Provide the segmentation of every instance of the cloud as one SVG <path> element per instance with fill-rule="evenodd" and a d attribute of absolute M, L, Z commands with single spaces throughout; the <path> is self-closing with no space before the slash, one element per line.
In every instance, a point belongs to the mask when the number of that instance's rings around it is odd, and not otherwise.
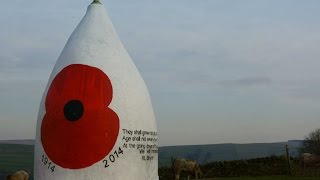
<path fill-rule="evenodd" d="M 317 118 L 320 87 L 312 84 L 319 84 L 320 50 L 319 19 L 318 2 L 282 1 L 255 2 L 251 1 L 237 2 L 204 0 L 200 2 L 179 0 L 143 1 L 103 1 L 121 38 L 150 89 L 155 104 L 161 112 L 160 119 L 162 130 L 168 127 L 168 118 L 172 124 L 183 122 L 197 112 L 201 112 L 197 121 L 198 128 L 209 128 L 203 132 L 208 137 L 215 136 L 211 128 L 221 122 L 221 126 L 215 129 L 220 137 L 226 136 L 222 133 L 232 124 L 239 132 L 247 127 L 239 128 L 238 124 L 256 129 L 261 121 L 260 118 L 270 125 L 270 129 L 279 130 L 271 125 L 281 122 L 283 124 L 302 113 L 305 123 L 312 118 L 307 112 L 313 111 L 313 116 Z M 21 114 L 9 110 L 24 109 L 29 116 L 23 115 L 27 122 L 35 122 L 38 104 L 52 68 L 70 34 L 84 14 L 89 1 L 81 0 L 77 3 L 64 1 L 41 1 L 34 3 L 13 0 L 4 2 L 0 8 L 0 23 L 2 28 L 0 34 L 0 90 L 2 115 L 5 111 L 10 119 L 20 119 Z M 190 144 L 194 139 L 194 134 L 188 134 L 187 138 L 175 136 L 181 131 L 172 132 L 162 143 L 169 142 L 175 144 L 183 139 L 183 143 Z M 286 137 L 297 131 L 293 127 Z M 251 141 L 253 136 L 248 136 L 243 141 Z M 188 128 L 194 128 L 196 124 L 187 124 Z M 26 108 L 32 106 L 33 110 L 27 112 Z M 293 108 L 295 104 L 300 104 L 300 108 Z M 208 122 L 203 126 L 205 117 Z M 249 121 L 259 122 L 254 125 Z M 232 136 L 225 141 L 232 141 Z M 202 140 L 211 143 L 210 139 Z M 301 121 L 296 122 L 297 127 Z M 234 123 L 229 122 L 234 119 Z"/>
<path fill-rule="evenodd" d="M 231 80 L 226 80 L 218 82 L 218 84 L 224 87 L 248 87 L 264 85 L 268 85 L 272 82 L 270 78 L 266 77 L 251 77 L 249 78 L 243 78 Z"/>
<path fill-rule="evenodd" d="M 320 87 L 318 82 L 313 80 L 308 80 L 310 81 L 298 82 L 294 81 L 279 87 L 278 100 L 279 98 L 280 102 L 287 106 L 293 106 L 298 107 L 302 109 L 306 109 L 310 110 L 315 109 L 319 109 L 320 105 L 319 100 L 320 102 Z"/>
<path fill-rule="evenodd" d="M 295 22 L 290 16 L 294 14 L 295 6 L 285 9 L 290 15 L 284 14 L 282 7 L 272 11 L 276 14 L 268 14 L 263 5 L 246 1 L 245 5 L 228 3 L 219 3 L 212 7 L 223 6 L 224 10 L 206 11 L 204 6 L 212 3 L 208 1 L 179 9 L 173 8 L 164 8 L 162 12 L 155 11 L 155 16 L 143 17 L 143 13 L 151 13 L 150 8 L 144 11 L 142 4 L 135 5 L 139 12 L 132 22 L 130 12 L 124 14 L 116 22 L 118 31 L 134 60 L 138 68 L 148 84 L 158 91 L 190 92 L 201 91 L 211 91 L 216 87 L 228 88 L 233 87 L 271 87 L 274 82 L 282 81 L 281 86 L 286 86 L 284 82 L 289 81 L 303 82 L 311 76 L 315 79 L 320 76 L 316 68 L 320 65 L 317 59 L 320 55 L 316 47 L 320 46 L 319 26 L 316 19 L 304 14 L 303 22 Z M 263 3 L 268 6 L 269 10 L 278 3 Z M 170 18 L 164 19 L 161 13 L 174 15 Z M 116 20 L 120 12 L 112 12 Z M 244 10 L 239 10 L 238 5 L 244 6 Z M 158 3 L 161 8 L 163 3 Z M 175 2 L 175 6 L 181 2 Z M 137 22 L 142 26 L 136 26 Z M 151 9 L 155 9 L 153 5 Z"/>

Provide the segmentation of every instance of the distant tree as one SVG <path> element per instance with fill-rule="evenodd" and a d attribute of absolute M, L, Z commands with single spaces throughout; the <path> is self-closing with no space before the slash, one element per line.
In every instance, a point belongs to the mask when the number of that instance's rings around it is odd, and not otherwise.
<path fill-rule="evenodd" d="M 320 129 L 317 129 L 317 130 L 310 132 L 305 138 L 300 149 L 299 148 L 300 153 L 310 153 L 320 155 Z"/>

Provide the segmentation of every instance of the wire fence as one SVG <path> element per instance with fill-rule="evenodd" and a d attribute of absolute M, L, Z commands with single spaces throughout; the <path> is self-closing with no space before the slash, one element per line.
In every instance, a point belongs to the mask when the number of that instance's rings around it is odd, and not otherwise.
<path fill-rule="evenodd" d="M 203 164 L 215 161 L 229 161 L 245 159 L 251 159 L 264 157 L 275 156 L 281 156 L 286 155 L 286 148 L 285 150 L 286 143 L 256 143 L 254 144 L 222 144 L 210 145 L 180 146 L 160 147 L 159 152 L 159 166 L 170 166 L 171 157 L 181 157 L 193 159 L 197 160 L 201 164 Z M 300 147 L 300 144 L 291 142 L 288 146 L 290 156 L 295 157 L 299 157 L 299 152 L 297 148 Z"/>
<path fill-rule="evenodd" d="M 320 176 L 319 167 L 310 167 L 304 168 L 299 165 L 299 153 L 296 146 L 291 144 L 277 143 L 266 144 L 262 143 L 260 144 L 244 145 L 234 144 L 185 146 L 167 147 L 159 147 L 159 175 L 161 180 L 168 180 L 173 178 L 173 172 L 172 165 L 173 159 L 179 157 L 184 158 L 193 159 L 198 161 L 205 178 L 224 177 L 255 176 L 280 175 L 305 176 Z M 5 176 L 15 171 L 24 170 L 33 173 L 33 157 L 34 147 L 31 145 L 2 145 L 0 147 L 0 179 L 5 179 Z M 29 178 L 32 180 L 32 176 Z"/>
<path fill-rule="evenodd" d="M 244 148 L 238 145 L 229 145 L 219 149 L 211 147 L 212 152 L 210 152 L 210 148 L 206 147 L 194 147 L 185 148 L 177 154 L 175 150 L 171 150 L 173 156 L 170 156 L 169 152 L 160 152 L 159 159 L 160 164 L 159 173 L 160 179 L 167 180 L 174 179 L 174 172 L 172 166 L 173 160 L 178 157 L 192 159 L 199 162 L 204 178 L 227 177 L 256 176 L 270 176 L 277 175 L 300 176 L 320 176 L 319 167 L 302 167 L 300 163 L 299 153 L 296 146 L 290 146 L 286 144 L 279 144 L 263 149 L 264 144 L 259 145 L 248 148 L 249 147 Z M 186 176 L 185 172 L 182 176 Z M 175 155 L 179 154 L 179 156 Z"/>

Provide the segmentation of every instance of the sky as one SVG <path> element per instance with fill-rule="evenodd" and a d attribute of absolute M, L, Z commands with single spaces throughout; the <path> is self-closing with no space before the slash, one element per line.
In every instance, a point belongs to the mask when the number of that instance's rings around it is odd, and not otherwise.
<path fill-rule="evenodd" d="M 286 141 L 296 139 L 302 139 L 310 132 L 320 127 L 320 49 L 320 1 L 316 0 L 267 0 L 163 0 L 159 1 L 151 0 L 103 0 L 104 5 L 121 39 L 145 81 L 151 96 L 157 122 L 160 146 L 177 145 L 230 143 L 253 143 Z M 24 1 L 20 0 L 1 1 L 0 13 L 0 139 L 30 139 L 34 138 L 40 100 L 54 65 L 70 35 L 85 14 L 89 0 Z"/>

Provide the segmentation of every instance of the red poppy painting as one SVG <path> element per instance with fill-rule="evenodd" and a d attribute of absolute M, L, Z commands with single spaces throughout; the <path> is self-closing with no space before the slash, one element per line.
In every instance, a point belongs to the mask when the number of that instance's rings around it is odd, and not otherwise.
<path fill-rule="evenodd" d="M 48 90 L 45 102 L 46 111 L 41 126 L 41 142 L 45 152 L 52 161 L 63 168 L 74 169 L 79 169 L 88 167 L 101 160 L 108 155 L 113 148 L 117 139 L 119 131 L 119 120 L 118 116 L 109 106 L 113 97 L 112 83 L 108 77 L 104 72 L 97 68 L 86 65 L 78 64 L 72 64 L 61 70 L 54 78 Z"/>

